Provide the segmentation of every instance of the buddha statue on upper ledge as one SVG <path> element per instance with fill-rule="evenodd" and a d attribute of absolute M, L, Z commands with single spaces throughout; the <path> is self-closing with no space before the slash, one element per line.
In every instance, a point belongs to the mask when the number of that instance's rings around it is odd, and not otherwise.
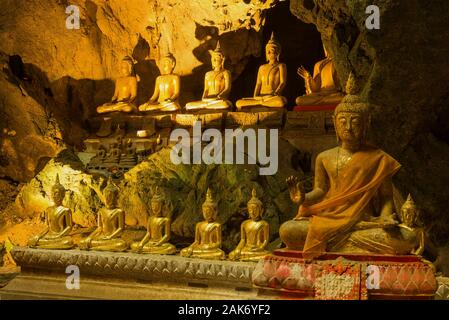
<path fill-rule="evenodd" d="M 137 111 L 137 107 L 133 104 L 137 96 L 137 90 L 138 78 L 135 73 L 134 68 L 134 63 L 131 57 L 126 57 L 121 61 L 120 68 L 122 76 L 118 78 L 115 82 L 115 88 L 114 95 L 109 103 L 104 104 L 101 106 L 97 107 L 97 113 L 101 114 L 105 113 L 114 112 L 120 112 L 129 113 Z"/>
<path fill-rule="evenodd" d="M 170 53 L 160 59 L 159 66 L 161 75 L 156 78 L 155 89 L 153 94 L 148 102 L 139 106 L 139 111 L 177 111 L 181 108 L 178 102 L 178 99 L 180 95 L 180 87 L 181 83 L 179 75 L 173 73 L 176 65 L 176 58 Z"/>
<path fill-rule="evenodd" d="M 232 108 L 232 103 L 227 99 L 231 90 L 231 72 L 230 72 L 224 68 L 225 58 L 224 54 L 220 46 L 220 41 L 218 41 L 217 46 L 214 51 L 210 51 L 212 66 L 212 71 L 207 72 L 204 78 L 204 87 L 203 96 L 200 101 L 190 102 L 186 104 L 186 111 L 202 110 L 206 109 L 211 110 L 222 110 Z"/>
<path fill-rule="evenodd" d="M 349 94 L 337 107 L 334 113 L 334 120 L 339 146 L 321 153 L 316 158 L 314 187 L 311 192 L 305 193 L 301 184 L 294 176 L 287 179 L 291 199 L 300 206 L 296 217 L 282 225 L 279 232 L 281 240 L 286 244 L 287 249 L 302 250 L 304 258 L 315 258 L 327 252 L 366 253 L 401 255 L 413 253 L 419 244 L 419 235 L 413 228 L 401 227 L 397 221 L 394 210 L 392 177 L 401 167 L 399 163 L 385 152 L 366 143 L 366 138 L 370 117 L 367 104 L 361 101 L 358 96 Z M 350 87 L 347 92 L 352 92 Z"/>
<path fill-rule="evenodd" d="M 304 79 L 305 83 L 306 94 L 296 98 L 296 106 L 328 106 L 332 105 L 335 106 L 339 104 L 344 96 L 341 91 L 338 77 L 332 57 L 329 54 L 325 46 L 323 46 L 326 58 L 316 63 L 312 75 L 302 66 L 298 68 L 297 74 Z"/>
<path fill-rule="evenodd" d="M 257 261 L 271 253 L 265 249 L 269 241 L 269 225 L 267 221 L 260 219 L 263 212 L 263 204 L 257 197 L 256 189 L 252 189 L 252 197 L 248 202 L 247 206 L 250 219 L 244 221 L 241 225 L 241 239 L 237 247 L 229 253 L 229 260 L 252 261 Z"/>
<path fill-rule="evenodd" d="M 85 250 L 112 251 L 120 252 L 126 250 L 128 246 L 126 242 L 121 237 L 124 231 L 125 221 L 125 214 L 123 210 L 117 207 L 117 203 L 119 192 L 118 188 L 112 183 L 112 179 L 110 177 L 107 184 L 103 192 L 104 196 L 105 207 L 100 209 L 98 212 L 98 224 L 96 230 L 86 238 L 80 241 L 79 245 L 80 249 Z"/>
<path fill-rule="evenodd" d="M 263 65 L 259 68 L 253 97 L 240 99 L 236 103 L 237 110 L 247 109 L 253 107 L 266 107 L 275 109 L 282 108 L 287 104 L 287 99 L 282 96 L 282 92 L 286 85 L 287 77 L 287 68 L 285 64 L 279 62 L 279 58 L 281 51 L 281 45 L 275 40 L 273 32 L 271 38 L 266 46 L 266 58 L 268 63 Z"/>
<path fill-rule="evenodd" d="M 148 218 L 147 227 L 147 233 L 141 241 L 133 243 L 131 246 L 132 251 L 139 253 L 171 254 L 176 253 L 176 248 L 173 244 L 169 243 L 171 230 L 171 218 L 167 215 L 163 217 L 163 210 L 165 202 L 165 199 L 160 192 L 159 188 L 157 187 L 151 202 L 152 215 Z"/>
<path fill-rule="evenodd" d="M 33 248 L 50 249 L 70 249 L 74 247 L 73 241 L 70 235 L 69 235 L 72 230 L 73 225 L 72 220 L 72 213 L 70 209 L 63 206 L 63 202 L 66 191 L 64 187 L 60 184 L 59 175 L 56 175 L 56 181 L 51 191 L 51 195 L 54 205 L 46 209 L 44 213 L 45 217 L 45 221 L 47 226 L 43 232 L 33 237 L 28 241 L 28 245 Z"/>
<path fill-rule="evenodd" d="M 217 212 L 217 202 L 214 200 L 210 189 L 207 189 L 206 199 L 202 207 L 204 221 L 197 223 L 195 229 L 195 241 L 188 247 L 181 250 L 180 255 L 186 257 L 208 259 L 225 259 L 225 254 L 223 250 L 221 250 L 222 240 L 222 230 L 220 222 L 216 222 Z"/>

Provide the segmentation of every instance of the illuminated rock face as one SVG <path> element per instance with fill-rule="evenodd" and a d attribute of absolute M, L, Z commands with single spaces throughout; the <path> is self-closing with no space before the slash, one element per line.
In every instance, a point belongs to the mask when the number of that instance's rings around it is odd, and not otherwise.
<path fill-rule="evenodd" d="M 135 0 L 131 1 L 73 0 L 69 4 L 78 6 L 80 13 L 80 30 L 70 30 L 66 27 L 68 1 L 21 1 L 7 0 L 2 3 L 0 42 L 1 70 L 0 79 L 0 95 L 5 98 L 0 103 L 0 130 L 7 130 L 2 134 L 0 173 L 19 181 L 29 181 L 59 149 L 59 142 L 79 146 L 84 137 L 84 121 L 95 113 L 95 107 L 108 101 L 113 94 L 113 79 L 117 77 L 117 64 L 123 56 L 130 55 L 135 59 L 137 72 L 140 77 L 137 104 L 146 103 L 154 88 L 154 80 L 158 74 L 156 61 L 169 51 L 176 56 L 178 62 L 175 71 L 182 76 L 182 91 L 181 104 L 198 99 L 202 90 L 204 74 L 210 67 L 209 49 L 214 49 L 219 37 L 227 58 L 226 65 L 235 77 L 242 72 L 248 58 L 261 52 L 261 31 L 265 13 L 278 0 L 254 1 L 231 1 Z M 15 130 L 16 136 L 10 136 Z"/>
<path fill-rule="evenodd" d="M 95 102 L 87 100 L 82 102 L 101 103 L 111 88 L 109 83 L 98 83 L 102 80 L 114 78 L 117 74 L 116 65 L 123 56 L 131 54 L 137 63 L 137 71 L 144 78 L 148 75 L 151 79 L 157 74 L 156 61 L 170 50 L 178 61 L 175 71 L 182 76 L 194 75 L 198 73 L 198 77 L 193 77 L 193 84 L 185 82 L 193 88 L 194 84 L 202 85 L 203 63 L 210 63 L 208 49 L 214 49 L 217 40 L 220 36 L 231 70 L 239 75 L 245 64 L 245 58 L 258 54 L 261 48 L 259 31 L 262 25 L 264 11 L 270 8 L 278 0 L 270 0 L 247 4 L 243 1 L 185 1 L 179 0 L 167 1 L 145 0 L 123 1 L 119 0 L 105 1 L 96 0 L 92 1 L 76 0 L 69 3 L 80 8 L 80 30 L 70 30 L 66 29 L 66 19 L 69 15 L 65 13 L 67 5 L 65 1 L 43 3 L 39 1 L 33 0 L 25 2 L 8 1 L 3 7 L 2 23 L 7 31 L 0 34 L 0 50 L 9 55 L 16 54 L 21 56 L 25 63 L 32 64 L 46 74 L 57 98 L 63 100 L 69 86 L 79 87 L 81 83 L 91 80 L 95 85 L 95 91 L 84 98 L 95 98 Z M 145 96 L 149 96 L 153 88 L 146 86 Z M 84 108 L 93 108 L 89 104 Z"/>
<path fill-rule="evenodd" d="M 343 0 L 325 1 L 291 0 L 290 5 L 291 12 L 304 22 L 313 23 L 321 34 L 325 43 L 334 57 L 336 69 L 343 82 L 347 79 L 351 70 L 359 77 L 363 89 L 362 96 L 373 105 L 373 115 L 371 137 L 374 143 L 395 157 L 404 166 L 393 181 L 404 197 L 410 192 L 423 210 L 423 220 L 434 242 L 442 242 L 449 237 L 449 216 L 447 212 L 449 169 L 449 132 L 447 124 L 448 120 L 449 65 L 447 60 L 449 44 L 448 23 L 443 13 L 449 11 L 449 2 L 442 0 L 433 2 L 431 6 L 426 6 L 419 1 L 382 0 L 376 2 L 380 9 L 380 30 L 368 30 L 365 25 L 365 20 L 368 16 L 364 10 L 374 2 L 368 0 L 347 2 Z"/>

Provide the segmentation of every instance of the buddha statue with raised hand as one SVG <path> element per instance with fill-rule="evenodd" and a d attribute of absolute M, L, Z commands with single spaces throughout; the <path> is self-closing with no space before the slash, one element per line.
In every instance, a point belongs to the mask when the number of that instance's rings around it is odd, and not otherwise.
<path fill-rule="evenodd" d="M 131 246 L 132 251 L 139 253 L 173 254 L 176 253 L 176 249 L 173 244 L 169 243 L 171 228 L 171 218 L 167 215 L 163 217 L 163 212 L 165 200 L 160 192 L 157 186 L 151 202 L 152 215 L 148 218 L 147 227 L 147 233 L 141 241 L 133 243 Z"/>
<path fill-rule="evenodd" d="M 195 241 L 188 247 L 181 250 L 180 255 L 184 257 L 211 259 L 225 259 L 225 254 L 221 249 L 222 242 L 221 225 L 220 223 L 216 222 L 217 212 L 217 204 L 214 200 L 210 189 L 208 188 L 205 201 L 203 204 L 202 209 L 204 221 L 197 223 L 195 229 Z"/>
<path fill-rule="evenodd" d="M 173 73 L 173 71 L 176 65 L 176 61 L 173 55 L 169 53 L 162 58 L 159 63 L 159 67 L 161 75 L 156 78 L 154 93 L 148 102 L 139 106 L 139 111 L 176 111 L 181 108 L 178 102 L 178 99 L 180 95 L 180 76 Z"/>
<path fill-rule="evenodd" d="M 262 107 L 277 108 L 281 108 L 285 106 L 287 102 L 286 98 L 282 96 L 282 92 L 286 85 L 287 77 L 287 69 L 285 64 L 279 62 L 279 56 L 281 52 L 281 45 L 274 39 L 274 33 L 272 33 L 271 38 L 266 46 L 266 58 L 268 63 L 261 66 L 258 71 L 257 79 L 253 98 L 244 98 L 237 101 L 235 106 L 240 110 L 246 108 L 264 106 Z"/>
<path fill-rule="evenodd" d="M 114 95 L 109 103 L 104 104 L 101 106 L 97 107 L 97 113 L 101 114 L 111 112 L 122 112 L 129 113 L 137 110 L 137 108 L 134 104 L 137 94 L 138 78 L 135 73 L 134 68 L 134 64 L 133 59 L 127 56 L 122 60 L 120 65 L 121 69 L 121 76 L 115 82 L 115 88 Z"/>
<path fill-rule="evenodd" d="M 257 193 L 254 188 L 252 191 L 252 196 L 247 205 L 249 216 L 251 218 L 245 221 L 241 224 L 241 239 L 237 247 L 229 253 L 229 260 L 253 261 L 257 261 L 270 253 L 270 252 L 265 249 L 269 241 L 269 225 L 267 221 L 260 219 L 263 212 L 263 204 L 257 197 Z"/>
<path fill-rule="evenodd" d="M 73 241 L 70 235 L 73 226 L 72 221 L 72 213 L 70 209 L 63 206 L 63 202 L 66 191 L 64 187 L 60 184 L 59 175 L 56 175 L 56 180 L 54 185 L 51 190 L 51 195 L 54 205 L 48 208 L 44 212 L 45 220 L 47 227 L 43 232 L 33 237 L 28 241 L 28 245 L 33 248 L 52 249 L 70 249 L 74 247 Z"/>
<path fill-rule="evenodd" d="M 399 227 L 394 210 L 392 177 L 401 167 L 399 163 L 385 152 L 366 143 L 366 138 L 370 117 L 367 104 L 354 94 L 349 85 L 347 91 L 349 93 L 337 107 L 334 113 L 334 120 L 339 146 L 320 153 L 316 159 L 313 191 L 305 193 L 301 184 L 296 177 L 290 177 L 287 181 L 291 199 L 300 206 L 296 218 L 281 225 L 279 233 L 283 242 L 287 245 L 287 249 L 302 250 L 304 258 L 314 258 L 327 252 L 368 253 L 397 255 L 410 254 L 416 246 L 417 240 L 415 232 Z M 351 74 L 348 84 L 354 79 Z"/>
<path fill-rule="evenodd" d="M 232 107 L 232 103 L 227 99 L 231 89 L 231 73 L 224 68 L 225 57 L 218 40 L 216 48 L 214 51 L 210 51 L 211 57 L 211 61 L 213 70 L 206 73 L 204 81 L 204 89 L 202 99 L 203 100 L 187 103 L 185 108 L 190 111 L 195 110 L 207 109 L 216 110 L 227 109 Z"/>
<path fill-rule="evenodd" d="M 336 105 L 341 102 L 341 101 L 344 96 L 340 89 L 339 79 L 331 56 L 329 54 L 325 46 L 323 45 L 325 55 L 325 59 L 318 62 L 314 65 L 313 76 L 303 66 L 299 67 L 297 72 L 299 76 L 303 78 L 305 82 L 306 94 L 297 98 L 295 103 L 299 106 L 311 106 Z"/>
<path fill-rule="evenodd" d="M 127 249 L 127 244 L 121 237 L 124 231 L 125 215 L 124 210 L 117 208 L 117 203 L 119 192 L 118 188 L 112 183 L 112 179 L 110 177 L 107 184 L 103 192 L 105 205 L 106 206 L 98 211 L 98 224 L 96 230 L 87 237 L 81 241 L 79 245 L 80 249 L 87 250 L 110 251 L 115 251 L 119 252 Z"/>

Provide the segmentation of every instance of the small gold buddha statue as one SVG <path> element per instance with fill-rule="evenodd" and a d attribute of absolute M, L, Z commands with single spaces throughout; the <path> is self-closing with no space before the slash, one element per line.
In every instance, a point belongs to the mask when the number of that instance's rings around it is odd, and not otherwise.
<path fill-rule="evenodd" d="M 281 45 L 274 39 L 274 33 L 272 33 L 271 38 L 266 46 L 266 58 L 268 63 L 261 66 L 258 71 L 257 79 L 253 98 L 244 98 L 237 101 L 236 106 L 238 110 L 246 108 L 255 107 L 283 108 L 287 104 L 287 99 L 282 96 L 282 92 L 286 85 L 287 73 L 287 69 L 285 64 L 279 62 L 279 56 L 281 52 Z"/>
<path fill-rule="evenodd" d="M 202 210 L 204 219 L 205 220 L 196 224 L 195 233 L 195 241 L 188 247 L 181 250 L 180 255 L 184 257 L 211 259 L 225 259 L 225 254 L 221 249 L 222 241 L 221 224 L 215 221 L 217 214 L 217 204 L 214 200 L 210 189 L 208 188 L 205 202 L 203 203 Z"/>
<path fill-rule="evenodd" d="M 406 200 L 401 208 L 401 219 L 402 223 L 398 226 L 406 230 L 414 231 L 417 235 L 418 240 L 418 244 L 417 248 L 410 252 L 415 255 L 420 255 L 424 252 L 425 246 L 425 234 L 423 229 L 416 226 L 419 214 L 419 212 L 415 204 L 415 203 L 410 194 L 409 194 Z"/>
<path fill-rule="evenodd" d="M 302 66 L 298 68 L 297 72 L 299 76 L 303 78 L 305 82 L 306 94 L 297 98 L 295 103 L 299 106 L 339 105 L 344 96 L 341 91 L 337 73 L 332 58 L 329 54 L 325 46 L 323 46 L 326 58 L 316 63 L 314 67 L 313 76 Z"/>
<path fill-rule="evenodd" d="M 249 216 L 251 218 L 245 221 L 241 224 L 241 239 L 237 247 L 229 253 L 229 260 L 253 261 L 257 261 L 270 253 L 270 252 L 265 249 L 269 240 L 269 225 L 266 221 L 261 219 L 261 216 L 263 212 L 263 204 L 257 197 L 257 193 L 254 188 L 252 191 L 252 196 L 247 205 Z"/>
<path fill-rule="evenodd" d="M 112 179 L 110 177 L 107 184 L 103 192 L 105 205 L 106 206 L 98 211 L 98 225 L 95 231 L 86 238 L 80 241 L 79 245 L 80 249 L 87 250 L 110 251 L 115 251 L 119 252 L 127 249 L 127 244 L 121 237 L 124 230 L 125 214 L 122 209 L 117 208 L 117 202 L 119 191 L 117 187 L 112 183 Z"/>
<path fill-rule="evenodd" d="M 141 241 L 133 243 L 131 246 L 132 251 L 139 253 L 173 254 L 176 253 L 176 249 L 173 244 L 169 243 L 171 228 L 171 219 L 167 216 L 163 216 L 163 208 L 165 203 L 165 199 L 160 192 L 157 186 L 151 202 L 152 215 L 148 218 L 147 227 L 147 233 Z"/>
<path fill-rule="evenodd" d="M 71 210 L 63 205 L 63 201 L 65 196 L 66 190 L 60 183 L 58 174 L 57 173 L 55 183 L 51 190 L 51 195 L 54 205 L 46 209 L 44 212 L 45 219 L 47 227 L 43 232 L 33 237 L 28 241 L 28 245 L 33 248 L 52 249 L 70 249 L 74 247 L 73 241 L 70 235 L 69 235 L 72 230 L 73 225 L 72 220 L 72 214 Z"/>
<path fill-rule="evenodd" d="M 303 255 L 306 259 L 317 257 L 327 252 L 370 253 L 396 255 L 410 254 L 418 244 L 415 231 L 399 228 L 394 210 L 392 177 L 401 167 L 397 161 L 385 152 L 366 143 L 366 136 L 370 119 L 368 107 L 348 86 L 349 93 L 337 107 L 334 113 L 334 120 L 339 146 L 320 153 L 316 159 L 313 191 L 306 193 L 297 178 L 291 176 L 287 181 L 291 199 L 300 206 L 297 216 L 281 225 L 279 232 L 281 240 L 286 244 L 288 249 L 303 251 Z"/>
<path fill-rule="evenodd" d="M 176 65 L 176 61 L 173 55 L 170 53 L 161 58 L 159 67 L 161 75 L 156 78 L 155 89 L 153 94 L 148 102 L 139 106 L 139 111 L 176 111 L 181 109 L 178 100 L 180 93 L 180 76 L 173 73 L 173 71 Z"/>
<path fill-rule="evenodd" d="M 225 57 L 218 40 L 216 48 L 214 51 L 210 51 L 211 57 L 211 61 L 213 70 L 206 73 L 204 83 L 204 89 L 202 99 L 203 100 L 187 103 L 185 107 L 188 111 L 205 109 L 218 110 L 232 108 L 232 103 L 227 99 L 231 89 L 231 73 L 224 68 Z"/>
<path fill-rule="evenodd" d="M 137 94 L 138 77 L 136 75 L 134 69 L 134 63 L 132 59 L 128 56 L 121 61 L 121 77 L 117 78 L 115 84 L 115 90 L 114 95 L 109 103 L 104 104 L 101 106 L 97 107 L 97 113 L 101 114 L 111 112 L 122 112 L 129 113 L 137 110 L 137 108 L 134 104 Z"/>

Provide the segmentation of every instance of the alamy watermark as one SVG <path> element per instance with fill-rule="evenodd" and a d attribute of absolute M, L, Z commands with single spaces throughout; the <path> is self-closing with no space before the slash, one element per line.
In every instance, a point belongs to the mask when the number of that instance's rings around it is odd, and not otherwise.
<path fill-rule="evenodd" d="M 374 289 L 380 289 L 380 270 L 378 266 L 373 265 L 369 265 L 366 269 L 366 277 L 367 275 L 366 281 L 366 285 L 367 289 L 371 290 Z"/>
<path fill-rule="evenodd" d="M 201 125 L 201 121 L 195 121 L 193 125 L 193 135 L 191 136 L 189 131 L 185 129 L 177 129 L 173 130 L 170 136 L 170 142 L 178 142 L 172 149 L 170 156 L 171 161 L 175 164 L 246 164 L 259 164 L 259 175 L 274 175 L 278 170 L 278 139 L 279 135 L 277 129 L 250 129 L 242 130 L 241 128 L 235 129 L 225 129 L 224 136 L 220 130 L 211 128 L 206 130 L 202 133 Z M 209 142 L 204 148 L 202 142 Z"/>
<path fill-rule="evenodd" d="M 66 28 L 70 30 L 76 29 L 76 30 L 80 29 L 80 10 L 78 6 L 74 5 L 71 5 L 66 8 L 66 14 L 69 15 L 66 19 Z"/>
<path fill-rule="evenodd" d="M 80 288 L 80 270 L 78 266 L 74 265 L 68 265 L 64 273 L 69 274 L 66 280 L 66 288 L 69 290 L 79 290 Z"/>
<path fill-rule="evenodd" d="M 365 13 L 370 15 L 366 18 L 365 23 L 365 25 L 368 30 L 380 29 L 380 10 L 378 6 L 374 5 L 369 5 L 366 9 Z"/>

